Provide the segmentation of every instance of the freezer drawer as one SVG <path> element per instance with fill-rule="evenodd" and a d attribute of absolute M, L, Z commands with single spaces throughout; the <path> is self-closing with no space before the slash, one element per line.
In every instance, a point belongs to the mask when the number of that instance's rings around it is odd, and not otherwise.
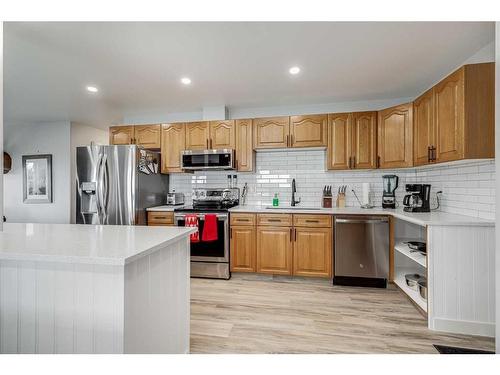
<path fill-rule="evenodd" d="M 389 221 L 387 217 L 373 216 L 357 216 L 336 216 L 334 224 L 334 284 L 343 285 L 386 287 L 389 270 Z"/>

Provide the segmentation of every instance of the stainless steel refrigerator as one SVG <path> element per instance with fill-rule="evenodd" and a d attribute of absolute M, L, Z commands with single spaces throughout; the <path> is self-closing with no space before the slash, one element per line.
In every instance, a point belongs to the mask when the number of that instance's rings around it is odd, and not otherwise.
<path fill-rule="evenodd" d="M 123 145 L 101 146 L 92 145 L 76 148 L 76 170 L 77 174 L 76 189 L 76 223 L 87 224 L 142 225 L 146 225 L 146 208 L 163 204 L 165 203 L 168 190 L 168 176 L 160 174 L 160 154 L 147 150 L 135 145 Z"/>

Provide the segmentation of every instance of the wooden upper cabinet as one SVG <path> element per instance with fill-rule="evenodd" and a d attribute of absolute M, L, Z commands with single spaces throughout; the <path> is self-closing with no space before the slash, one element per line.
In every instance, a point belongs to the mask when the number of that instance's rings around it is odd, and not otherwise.
<path fill-rule="evenodd" d="M 308 115 L 304 116 L 290 116 L 290 138 L 289 145 L 292 147 L 319 147 L 327 145 L 327 115 Z"/>
<path fill-rule="evenodd" d="M 162 124 L 161 135 L 162 139 L 161 144 L 161 172 L 165 173 L 182 172 L 181 165 L 181 151 L 185 150 L 186 127 L 184 123 L 179 123 L 175 124 Z"/>
<path fill-rule="evenodd" d="M 253 123 L 251 119 L 241 119 L 235 121 L 236 127 L 236 166 L 238 171 L 246 172 L 254 170 L 255 162 L 255 153 L 253 149 Z"/>
<path fill-rule="evenodd" d="M 114 126 L 109 128 L 109 145 L 123 145 L 134 144 L 134 126 Z"/>
<path fill-rule="evenodd" d="M 378 154 L 378 168 L 396 168 L 409 167 L 413 166 L 413 103 L 408 103 L 383 110 L 378 112 L 377 134 L 378 134 L 377 150 Z"/>
<path fill-rule="evenodd" d="M 434 87 L 434 95 L 435 111 L 434 124 L 436 128 L 436 161 L 440 162 L 444 161 L 457 160 L 463 158 L 464 148 L 464 71 L 465 69 L 461 68 L 443 80 Z"/>
<path fill-rule="evenodd" d="M 327 160 L 327 169 L 332 170 L 340 170 L 349 169 L 350 165 L 352 144 L 352 139 L 351 114 L 347 113 L 342 113 L 338 114 L 332 114 L 328 115 L 328 137 Z"/>
<path fill-rule="evenodd" d="M 230 270 L 233 272 L 256 272 L 256 226 L 231 226 L 230 233 Z"/>
<path fill-rule="evenodd" d="M 135 144 L 143 146 L 144 148 L 153 149 L 160 149 L 161 145 L 161 124 L 156 124 L 154 125 L 145 125 L 135 126 L 134 132 Z"/>
<path fill-rule="evenodd" d="M 299 276 L 328 277 L 332 276 L 332 228 L 298 227 L 294 229 L 293 254 L 293 274 Z"/>
<path fill-rule="evenodd" d="M 254 145 L 255 148 L 285 148 L 289 146 L 290 139 L 289 134 L 289 117 L 275 117 L 271 118 L 262 118 L 254 119 L 254 128 L 255 132 L 254 136 L 255 140 Z"/>
<path fill-rule="evenodd" d="M 208 149 L 209 147 L 210 132 L 209 121 L 203 122 L 196 122 L 186 123 L 186 149 L 193 150 L 201 150 Z"/>
<path fill-rule="evenodd" d="M 353 142 L 352 147 L 353 167 L 357 169 L 372 169 L 376 168 L 376 134 L 377 112 L 357 112 L 352 114 Z"/>
<path fill-rule="evenodd" d="M 235 120 L 223 120 L 221 121 L 210 121 L 210 139 L 208 148 L 213 149 L 235 149 Z"/>
<path fill-rule="evenodd" d="M 292 228 L 288 227 L 281 227 L 263 226 L 261 227 L 257 227 L 257 255 L 256 268 L 258 273 L 266 273 L 286 275 L 292 275 L 292 249 L 291 234 Z"/>
<path fill-rule="evenodd" d="M 424 165 L 430 163 L 431 161 L 430 147 L 434 144 L 434 102 L 433 91 L 431 88 L 414 101 L 413 106 L 413 124 L 414 144 L 413 148 L 414 154 L 414 166 Z"/>

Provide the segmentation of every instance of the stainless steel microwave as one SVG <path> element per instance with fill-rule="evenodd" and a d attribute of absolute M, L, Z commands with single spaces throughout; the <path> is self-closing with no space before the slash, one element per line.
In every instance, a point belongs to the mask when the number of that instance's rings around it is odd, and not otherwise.
<path fill-rule="evenodd" d="M 232 149 L 221 149 L 217 150 L 185 150 L 181 152 L 181 161 L 182 169 L 187 170 L 230 170 L 235 168 L 235 151 Z"/>

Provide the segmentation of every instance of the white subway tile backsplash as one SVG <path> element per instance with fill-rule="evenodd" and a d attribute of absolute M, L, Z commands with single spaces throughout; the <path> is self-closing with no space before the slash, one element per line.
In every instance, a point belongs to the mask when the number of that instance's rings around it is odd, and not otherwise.
<path fill-rule="evenodd" d="M 347 185 L 346 206 L 359 206 L 351 190 L 353 188 L 360 197 L 364 181 L 370 183 L 372 204 L 381 206 L 382 186 L 382 175 L 395 174 L 399 176 L 399 186 L 396 192 L 397 200 L 402 205 L 405 183 L 428 183 L 432 185 L 431 196 L 431 206 L 437 206 L 436 192 L 442 191 L 440 211 L 490 219 L 494 219 L 495 207 L 495 164 L 493 160 L 472 161 L 457 165 L 435 165 L 415 168 L 391 170 L 325 171 L 325 150 L 303 150 L 299 151 L 259 151 L 256 156 L 256 173 L 243 173 L 216 171 L 197 171 L 194 175 L 184 174 L 170 174 L 170 188 L 185 193 L 188 204 L 191 199 L 191 191 L 193 187 L 227 187 L 227 174 L 238 174 L 238 185 L 241 189 L 246 181 L 249 191 L 247 197 L 247 204 L 271 205 L 274 194 L 278 193 L 281 205 L 289 205 L 291 198 L 291 181 L 295 177 L 297 185 L 297 197 L 301 197 L 301 206 L 320 206 L 323 185 L 333 185 L 334 199 L 340 185 Z"/>

